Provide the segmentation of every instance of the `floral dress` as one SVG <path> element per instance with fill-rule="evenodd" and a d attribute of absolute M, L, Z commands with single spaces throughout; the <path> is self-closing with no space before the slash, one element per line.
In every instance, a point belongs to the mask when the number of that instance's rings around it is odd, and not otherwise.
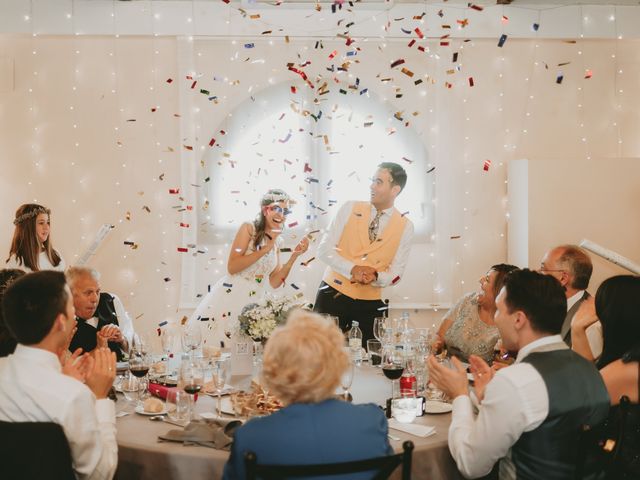
<path fill-rule="evenodd" d="M 279 237 L 274 248 L 265 255 L 244 270 L 235 274 L 227 274 L 211 287 L 210 291 L 202 300 L 188 321 L 189 326 L 195 322 L 200 322 L 204 346 L 221 347 L 221 341 L 226 341 L 231 333 L 238 328 L 238 316 L 246 305 L 252 303 L 260 303 L 267 293 L 273 293 L 269 280 L 269 276 L 277 266 L 278 262 L 276 251 L 282 244 L 282 239 Z M 254 234 L 244 255 L 248 255 L 256 251 L 254 244 Z M 250 223 L 252 231 L 254 226 Z"/>
<path fill-rule="evenodd" d="M 466 361 L 470 355 L 476 355 L 488 362 L 492 361 L 495 345 L 500 337 L 497 327 L 489 325 L 482 321 L 479 315 L 479 309 L 476 291 L 463 296 L 455 306 L 448 311 L 442 321 L 452 320 L 452 324 L 444 335 L 445 344 L 450 353 L 459 356 L 461 360 Z"/>

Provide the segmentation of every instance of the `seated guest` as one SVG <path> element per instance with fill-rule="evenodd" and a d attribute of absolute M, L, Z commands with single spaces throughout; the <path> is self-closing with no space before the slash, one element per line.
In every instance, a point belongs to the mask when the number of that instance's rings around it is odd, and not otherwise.
<path fill-rule="evenodd" d="M 25 274 L 24 271 L 17 269 L 4 269 L 0 271 L 0 357 L 5 357 L 13 352 L 17 344 L 15 339 L 7 329 L 2 312 L 2 304 L 4 293 L 13 281 Z"/>
<path fill-rule="evenodd" d="M 612 480 L 633 479 L 640 478 L 640 386 L 640 277 L 628 275 L 611 277 L 603 282 L 596 293 L 595 302 L 591 299 L 584 302 L 576 314 L 572 329 L 573 347 L 576 352 L 585 352 L 586 358 L 590 359 L 590 353 L 586 332 L 590 325 L 600 321 L 603 329 L 604 347 L 598 366 L 610 396 L 612 406 L 607 423 L 595 432 L 597 442 L 605 446 L 608 439 L 616 440 L 615 449 L 608 456 L 598 447 L 596 457 L 603 463 L 607 471 L 607 478 Z M 622 410 L 626 412 L 624 425 L 619 424 Z M 626 396 L 625 405 L 621 407 L 622 398 Z"/>
<path fill-rule="evenodd" d="M 494 316 L 496 309 L 495 298 L 502 287 L 506 274 L 517 269 L 514 265 L 498 264 L 491 267 L 486 274 L 479 279 L 480 287 L 479 291 L 469 293 L 460 299 L 454 307 L 450 309 L 444 317 L 433 345 L 434 350 L 438 351 L 444 346 L 451 353 L 466 361 L 470 355 L 476 355 L 488 362 L 492 360 L 494 349 L 499 338 L 499 334 L 494 322 Z"/>
<path fill-rule="evenodd" d="M 122 360 L 124 352 L 128 352 L 128 347 L 134 334 L 132 322 L 125 310 L 121 301 L 117 296 L 101 291 L 99 282 L 100 274 L 93 268 L 73 266 L 67 269 L 66 275 L 73 297 L 78 329 L 72 340 L 70 347 L 71 352 L 81 347 L 85 352 L 89 352 L 98 346 L 108 346 L 117 356 L 118 361 Z"/>
<path fill-rule="evenodd" d="M 561 245 L 550 250 L 543 257 L 539 271 L 544 274 L 553 276 L 561 283 L 565 290 L 565 295 L 567 299 L 567 312 L 560 333 L 566 344 L 572 347 L 572 331 L 573 319 L 581 304 L 591 296 L 587 290 L 593 268 L 589 255 L 580 247 L 573 245 Z M 598 358 L 602 351 L 602 329 L 598 321 L 587 330 L 591 354 L 590 360 Z"/>
<path fill-rule="evenodd" d="M 606 418 L 609 408 L 609 398 L 604 382 L 593 364 L 569 349 L 559 334 L 566 312 L 566 299 L 561 285 L 556 279 L 525 269 L 509 273 L 496 300 L 497 311 L 495 321 L 506 349 L 519 352 L 515 363 L 495 372 L 479 357 L 471 356 L 476 396 L 480 403 L 477 416 L 471 400 L 466 372 L 460 362 L 454 358 L 455 369 L 449 369 L 438 363 L 434 357 L 429 358 L 431 380 L 453 400 L 453 414 L 448 437 L 450 451 L 460 471 L 469 479 L 488 474 L 499 459 L 499 478 L 503 480 L 520 478 L 535 479 L 573 480 L 578 460 L 576 447 L 583 425 L 597 425 Z"/>
<path fill-rule="evenodd" d="M 388 428 L 384 412 L 374 404 L 354 405 L 334 398 L 334 393 L 350 360 L 343 347 L 344 337 L 338 327 L 316 314 L 305 311 L 298 311 L 292 314 L 285 326 L 276 330 L 266 344 L 263 362 L 263 378 L 269 391 L 285 404 L 284 408 L 266 417 L 252 419 L 236 431 L 230 457 L 225 467 L 223 478 L 229 480 L 245 478 L 244 455 L 247 451 L 255 452 L 259 464 L 313 464 L 346 462 L 393 454 L 387 438 Z M 371 478 L 367 475 L 349 478 Z"/>
<path fill-rule="evenodd" d="M 15 352 L 4 360 L 0 367 L 0 422 L 53 422 L 61 425 L 69 443 L 74 469 L 79 479 L 109 479 L 113 477 L 117 464 L 117 451 L 114 403 L 106 397 L 115 377 L 115 355 L 107 349 L 98 349 L 93 354 L 90 369 L 84 377 L 85 383 L 62 373 L 58 354 L 68 346 L 69 334 L 75 326 L 73 301 L 63 273 L 52 271 L 40 271 L 17 279 L 6 292 L 2 303 L 6 324 L 18 342 Z"/>

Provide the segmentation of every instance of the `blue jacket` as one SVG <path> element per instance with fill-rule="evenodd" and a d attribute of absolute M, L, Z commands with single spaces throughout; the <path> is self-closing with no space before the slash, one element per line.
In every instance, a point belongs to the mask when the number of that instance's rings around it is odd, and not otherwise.
<path fill-rule="evenodd" d="M 241 480 L 245 478 L 244 453 L 252 450 L 256 455 L 259 464 L 307 464 L 344 462 L 381 456 L 394 453 L 388 442 L 388 425 L 383 410 L 374 404 L 354 405 L 337 399 L 330 399 L 319 403 L 309 404 L 292 404 L 269 416 L 252 419 L 236 431 L 230 457 L 224 468 L 223 480 Z M 350 475 L 348 476 L 332 476 L 331 480 L 346 479 L 352 480 L 371 477 L 371 475 Z"/>

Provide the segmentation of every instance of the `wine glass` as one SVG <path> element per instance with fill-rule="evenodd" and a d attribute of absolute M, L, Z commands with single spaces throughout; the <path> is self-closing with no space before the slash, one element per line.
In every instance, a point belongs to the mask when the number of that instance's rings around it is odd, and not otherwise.
<path fill-rule="evenodd" d="M 200 328 L 200 324 L 197 322 L 193 322 L 185 327 L 182 333 L 182 339 L 183 347 L 186 351 L 190 351 L 193 360 L 195 350 L 199 348 L 202 342 L 202 336 Z"/>
<path fill-rule="evenodd" d="M 384 317 L 375 317 L 373 323 L 373 332 L 374 336 L 378 341 L 382 341 L 384 334 L 386 323 L 385 324 L 386 318 Z"/>
<path fill-rule="evenodd" d="M 194 414 L 193 411 L 193 406 L 195 402 L 195 394 L 199 392 L 202 388 L 204 383 L 204 373 L 201 363 L 192 359 L 184 358 L 180 368 L 180 382 L 183 390 L 191 396 L 190 408 L 188 416 L 189 420 L 193 419 Z"/>
<path fill-rule="evenodd" d="M 354 367 L 354 361 L 349 361 L 348 365 L 341 377 L 341 387 L 343 391 L 342 396 L 345 401 L 351 401 L 352 397 L 349 391 L 353 381 L 355 368 Z"/>
<path fill-rule="evenodd" d="M 217 410 L 218 418 L 221 418 L 221 396 L 230 374 L 230 362 L 228 358 L 221 358 L 214 361 L 212 368 L 212 378 L 217 394 Z"/>
<path fill-rule="evenodd" d="M 151 364 L 151 360 L 146 353 L 140 350 L 136 350 L 132 349 L 129 358 L 129 369 L 131 374 L 139 380 L 138 393 L 138 403 L 140 404 L 146 395 L 148 387 L 148 374 Z"/>
<path fill-rule="evenodd" d="M 404 356 L 402 352 L 392 347 L 390 348 L 385 348 L 383 352 L 382 363 L 382 370 L 385 377 L 391 380 L 391 398 L 394 398 L 395 385 L 401 377 L 404 370 Z"/>

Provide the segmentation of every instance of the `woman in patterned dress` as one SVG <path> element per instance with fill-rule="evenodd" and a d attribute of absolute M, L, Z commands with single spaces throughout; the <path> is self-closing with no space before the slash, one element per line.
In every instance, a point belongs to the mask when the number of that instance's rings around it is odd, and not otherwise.
<path fill-rule="evenodd" d="M 507 264 L 499 264 L 491 267 L 487 273 L 479 279 L 480 287 L 479 291 L 466 294 L 447 313 L 444 317 L 432 347 L 436 351 L 445 347 L 450 354 L 454 354 L 464 361 L 468 361 L 469 355 L 476 355 L 488 362 L 492 360 L 495 346 L 499 338 L 499 333 L 494 322 L 494 315 L 496 310 L 495 299 L 503 285 L 505 276 L 510 272 L 518 268 Z"/>

